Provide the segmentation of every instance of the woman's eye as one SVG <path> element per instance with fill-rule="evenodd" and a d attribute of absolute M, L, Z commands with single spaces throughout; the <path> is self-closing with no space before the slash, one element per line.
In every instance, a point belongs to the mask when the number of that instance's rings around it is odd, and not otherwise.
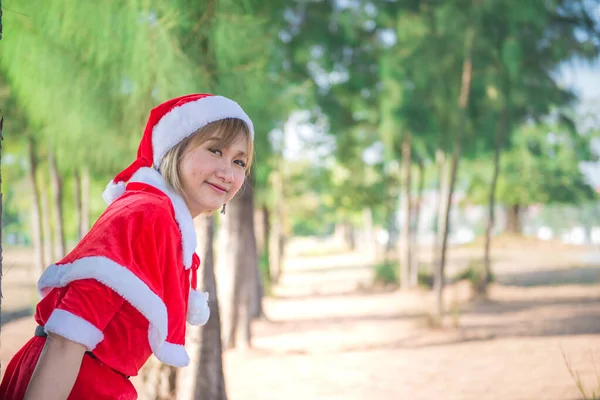
<path fill-rule="evenodd" d="M 208 150 L 215 154 L 221 156 L 222 156 L 222 154 L 221 150 L 217 149 L 212 149 Z"/>
<path fill-rule="evenodd" d="M 236 160 L 235 163 L 241 167 L 244 168 L 246 168 L 246 163 L 244 161 L 240 160 Z"/>

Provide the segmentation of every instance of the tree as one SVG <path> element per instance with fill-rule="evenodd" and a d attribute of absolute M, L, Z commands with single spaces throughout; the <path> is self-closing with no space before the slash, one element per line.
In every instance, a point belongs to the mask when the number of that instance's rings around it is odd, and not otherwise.
<path fill-rule="evenodd" d="M 44 268 L 44 259 L 42 251 L 42 225 L 40 211 L 40 192 L 36 181 L 37 167 L 38 163 L 37 156 L 35 153 L 35 146 L 33 138 L 29 135 L 28 140 L 29 172 L 29 179 L 31 184 L 32 196 L 31 200 L 32 216 L 32 240 L 34 248 L 35 260 L 35 265 L 36 275 L 40 276 Z"/>
<path fill-rule="evenodd" d="M 471 9 L 471 15 L 470 22 L 466 29 L 465 36 L 465 46 L 459 98 L 458 97 L 459 125 L 454 135 L 453 148 L 448 196 L 445 200 L 447 204 L 445 208 L 446 214 L 444 217 L 440 260 L 435 272 L 434 281 L 434 288 L 436 295 L 436 317 L 439 324 L 442 320 L 444 307 L 443 304 L 443 290 L 445 283 L 445 275 L 444 271 L 449 227 L 450 208 L 452 203 L 453 195 L 460 156 L 463 138 L 466 134 L 468 118 L 468 109 L 469 103 L 473 69 L 473 53 L 475 37 L 476 33 L 479 29 L 479 13 L 478 6 L 474 0 Z"/>
<path fill-rule="evenodd" d="M 197 4 L 181 12 L 175 3 L 144 2 L 146 3 L 75 4 L 67 0 L 50 3 L 39 1 L 19 2 L 13 6 L 20 12 L 11 21 L 11 31 L 15 33 L 13 40 L 3 43 L 3 55 L 0 61 L 0 69 L 6 77 L 40 144 L 60 162 L 58 172 L 62 178 L 73 176 L 75 171 L 85 165 L 89 167 L 90 174 L 106 180 L 122 167 L 122 159 L 132 159 L 140 136 L 129 132 L 141 132 L 148 110 L 161 100 L 188 92 L 191 87 L 206 90 L 208 79 L 181 49 L 182 41 L 176 34 L 181 25 L 173 23 L 179 16 L 197 8 Z M 150 391 L 172 394 L 174 370 L 161 366 L 154 369 L 150 361 L 147 376 L 153 376 Z"/>
<path fill-rule="evenodd" d="M 238 344 L 249 346 L 251 329 L 250 324 L 253 318 L 262 314 L 262 287 L 259 275 L 254 222 L 255 193 L 258 194 L 258 188 L 267 186 L 271 165 L 272 145 L 269 134 L 285 118 L 285 109 L 282 104 L 282 90 L 277 67 L 272 67 L 274 59 L 278 57 L 278 24 L 269 25 L 270 20 L 286 3 L 255 1 L 239 2 L 231 0 L 219 2 L 211 30 L 206 32 L 214 33 L 210 41 L 210 58 L 214 63 L 215 90 L 224 95 L 235 99 L 242 104 L 246 112 L 252 117 L 256 134 L 254 143 L 258 160 L 251 172 L 251 179 L 227 208 L 223 226 L 230 230 L 225 240 L 235 247 L 221 247 L 217 255 L 217 263 L 231 256 L 231 274 L 219 287 L 222 291 L 224 346 L 228 348 L 236 343 L 234 332 L 240 332 L 244 340 Z M 247 255 L 234 255 L 238 241 L 246 247 L 240 249 Z M 248 226 L 238 226 L 231 215 L 235 215 Z M 244 280 L 237 283 L 238 278 Z M 235 22 L 236 29 L 231 25 Z"/>
<path fill-rule="evenodd" d="M 498 200 L 512 209 L 521 210 L 535 204 L 578 204 L 596 197 L 594 190 L 586 180 L 580 168 L 582 162 L 595 160 L 591 150 L 590 142 L 594 137 L 571 130 L 570 126 L 560 122 L 554 123 L 550 122 L 542 125 L 523 124 L 516 129 L 512 148 L 505 152 L 500 169 L 500 175 L 498 179 Z M 470 202 L 479 203 L 483 200 L 483 188 L 487 166 L 473 175 L 468 190 Z M 507 221 L 508 228 L 521 228 L 518 218 L 512 221 Z"/>
<path fill-rule="evenodd" d="M 3 201 L 1 189 L 0 190 L 0 311 L 1 313 L 2 297 L 2 267 L 3 263 L 2 250 L 2 227 Z M 4 118 L 2 114 L 0 114 L 0 165 L 1 167 L 2 153 L 2 142 L 3 138 L 2 131 L 3 126 Z M 1 0 L 0 1 L 0 41 L 2 38 L 2 4 Z M 2 170 L 0 166 L 0 189 L 2 186 Z M 0 369 L 2 367 L 0 364 Z"/>
<path fill-rule="evenodd" d="M 203 257 L 202 276 L 205 291 L 209 293 L 209 305 L 212 316 L 202 330 L 200 336 L 200 345 L 195 387 L 193 391 L 194 399 L 227 400 L 223 371 L 220 314 L 214 268 L 213 243 L 214 233 L 214 219 L 210 217 L 201 219 L 197 225 L 201 234 L 200 252 Z"/>
<path fill-rule="evenodd" d="M 594 44 L 595 28 L 586 6 L 576 2 L 562 1 L 553 9 L 521 3 L 509 4 L 496 4 L 492 13 L 488 13 L 486 25 L 497 26 L 485 36 L 490 44 L 489 48 L 494 49 L 489 55 L 494 75 L 485 79 L 497 90 L 498 96 L 489 96 L 490 108 L 497 113 L 497 136 L 494 154 L 494 166 L 489 195 L 483 270 L 478 288 L 479 292 L 484 293 L 491 274 L 490 249 L 494 217 L 496 185 L 500 171 L 500 156 L 506 141 L 510 141 L 514 123 L 525 118 L 532 118 L 539 121 L 540 117 L 547 114 L 551 106 L 558 107 L 569 104 L 574 97 L 567 91 L 558 87 L 551 77 L 551 70 L 563 60 L 575 58 L 592 59 L 598 54 L 598 43 Z M 513 231 L 518 230 L 519 206 L 508 208 L 509 226 Z M 508 20 L 508 23 L 498 23 L 493 20 L 498 18 Z M 551 44 L 545 40 L 550 36 L 556 37 Z M 574 29 L 578 29 L 581 34 L 575 34 Z"/>
<path fill-rule="evenodd" d="M 254 212 L 252 190 L 251 184 L 246 182 L 237 197 L 227 204 L 227 213 L 222 220 L 227 233 L 226 241 L 221 249 L 225 252 L 219 255 L 222 263 L 220 267 L 228 270 L 223 272 L 221 281 L 224 287 L 224 293 L 229 291 L 230 295 L 224 298 L 222 306 L 223 313 L 226 318 L 222 322 L 223 330 L 222 336 L 225 348 L 229 349 L 238 346 L 245 348 L 251 347 L 251 322 L 252 292 L 255 288 L 258 268 L 258 258 L 256 245 L 254 237 Z"/>
<path fill-rule="evenodd" d="M 2 231 L 3 223 L 2 225 L 3 205 L 3 195 L 0 189 L 0 310 L 2 305 L 2 279 L 3 271 L 2 266 L 3 266 L 2 243 Z M 4 120 L 3 114 L 0 114 L 0 166 L 2 159 L 2 146 L 3 136 L 2 132 Z M 1 26 L 1 15 L 2 5 L 0 0 L 0 40 L 2 31 Z M 2 187 L 2 172 L 0 167 L 0 188 Z M 2 367 L 0 364 L 0 369 Z"/>
<path fill-rule="evenodd" d="M 210 318 L 205 326 L 201 327 L 188 326 L 186 342 L 186 347 L 190 353 L 191 362 L 188 368 L 178 370 L 177 385 L 177 398 L 183 400 L 204 399 L 213 400 L 226 400 L 226 389 L 223 372 L 220 314 L 214 267 L 214 253 L 213 249 L 214 229 L 214 216 L 200 216 L 195 219 L 194 223 L 198 241 L 197 251 L 202 261 L 199 270 L 199 289 L 208 293 L 209 297 Z"/>

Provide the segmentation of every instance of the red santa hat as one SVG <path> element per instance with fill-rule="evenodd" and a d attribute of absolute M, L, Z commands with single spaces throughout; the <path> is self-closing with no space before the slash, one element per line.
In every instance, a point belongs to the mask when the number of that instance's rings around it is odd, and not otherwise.
<path fill-rule="evenodd" d="M 126 184 L 139 169 L 145 167 L 152 167 L 158 171 L 162 159 L 169 150 L 199 129 L 213 122 L 228 118 L 237 118 L 243 120 L 247 125 L 254 140 L 254 130 L 252 122 L 240 105 L 228 98 L 209 94 L 191 94 L 169 100 L 152 109 L 137 152 L 137 157 L 131 165 L 117 175 L 113 180 L 109 182 L 103 194 L 103 198 L 109 204 L 121 196 L 125 191 Z"/>

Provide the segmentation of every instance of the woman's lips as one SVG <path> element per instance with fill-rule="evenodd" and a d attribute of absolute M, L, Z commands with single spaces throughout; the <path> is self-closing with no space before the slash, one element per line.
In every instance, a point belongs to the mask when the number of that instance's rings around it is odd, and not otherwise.
<path fill-rule="evenodd" d="M 223 194 L 227 192 L 228 191 L 224 188 L 218 185 L 207 182 L 209 186 L 210 187 L 216 192 L 220 194 Z"/>

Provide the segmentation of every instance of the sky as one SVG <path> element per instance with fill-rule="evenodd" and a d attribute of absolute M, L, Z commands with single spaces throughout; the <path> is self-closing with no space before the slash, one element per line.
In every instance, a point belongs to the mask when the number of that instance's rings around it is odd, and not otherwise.
<path fill-rule="evenodd" d="M 582 102 L 599 101 L 600 99 L 600 61 L 598 61 L 593 65 L 589 66 L 578 64 L 565 65 L 560 74 L 560 80 L 566 85 L 574 88 L 581 98 Z"/>

